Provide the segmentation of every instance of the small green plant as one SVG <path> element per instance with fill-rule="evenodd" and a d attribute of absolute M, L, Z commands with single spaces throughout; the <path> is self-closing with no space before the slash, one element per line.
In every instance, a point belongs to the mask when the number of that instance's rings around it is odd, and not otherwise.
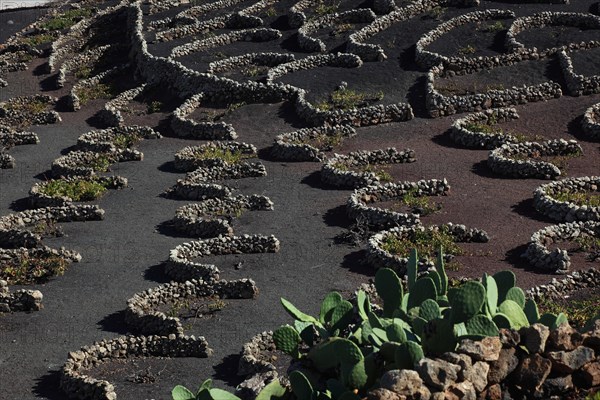
<path fill-rule="evenodd" d="M 130 148 L 141 140 L 140 136 L 133 134 L 117 134 L 112 138 L 112 142 L 117 148 L 122 149 L 126 149 Z"/>
<path fill-rule="evenodd" d="M 6 102 L 3 106 L 6 110 L 19 111 L 31 115 L 39 114 L 48 110 L 50 106 L 47 102 L 39 99 L 33 99 L 21 103 L 13 102 Z"/>
<path fill-rule="evenodd" d="M 118 93 L 117 88 L 113 84 L 107 83 L 98 83 L 92 86 L 87 86 L 79 88 L 76 93 L 82 106 L 88 103 L 93 100 L 100 99 L 109 99 L 116 96 Z"/>
<path fill-rule="evenodd" d="M 595 316 L 598 312 L 598 304 L 600 304 L 600 293 L 596 293 L 588 298 L 580 300 L 571 300 L 563 298 L 541 299 L 539 302 L 538 306 L 541 312 L 545 312 L 557 314 L 564 313 L 572 326 L 578 329 L 583 328 L 589 320 Z"/>
<path fill-rule="evenodd" d="M 418 196 L 418 189 L 412 189 L 407 192 L 403 195 L 401 200 L 401 204 L 405 205 L 411 208 L 415 212 L 423 216 L 439 211 L 440 207 L 432 202 L 430 196 Z"/>
<path fill-rule="evenodd" d="M 600 400 L 600 391 L 595 392 L 597 393 L 587 395 L 585 399 L 586 400 Z"/>
<path fill-rule="evenodd" d="M 329 96 L 327 100 L 323 100 L 315 104 L 317 108 L 324 111 L 337 110 L 347 110 L 365 106 L 380 101 L 384 98 L 384 93 L 381 91 L 371 94 L 367 93 L 363 93 L 347 88 L 339 88 L 332 92 Z"/>
<path fill-rule="evenodd" d="M 54 31 L 66 29 L 72 26 L 77 22 L 82 19 L 90 17 L 92 14 L 92 9 L 88 8 L 82 8 L 76 9 L 68 10 L 46 21 L 41 24 L 41 28 L 50 31 Z"/>
<path fill-rule="evenodd" d="M 92 76 L 92 68 L 88 65 L 83 64 L 78 68 L 75 70 L 74 75 L 77 79 L 84 79 L 88 78 Z"/>
<path fill-rule="evenodd" d="M 447 9 L 444 7 L 439 6 L 435 6 L 425 14 L 425 18 L 427 18 L 437 20 L 441 20 Z"/>
<path fill-rule="evenodd" d="M 600 207 L 600 192 L 582 191 L 570 191 L 568 192 L 562 192 L 558 193 L 553 196 L 557 201 L 564 202 L 570 202 L 580 206 L 586 205 L 589 207 Z"/>
<path fill-rule="evenodd" d="M 33 233 L 38 234 L 44 236 L 62 236 L 62 231 L 55 221 L 51 219 L 45 219 L 35 223 L 31 230 Z"/>
<path fill-rule="evenodd" d="M 503 132 L 501 129 L 489 123 L 469 123 L 464 125 L 464 128 L 472 132 L 488 134 L 492 135 L 493 134 L 502 134 Z"/>
<path fill-rule="evenodd" d="M 101 154 L 100 156 L 95 158 L 89 162 L 86 166 L 97 172 L 105 172 L 109 170 L 110 165 L 114 163 L 115 159 L 109 155 Z"/>
<path fill-rule="evenodd" d="M 320 0 L 316 7 L 315 7 L 314 11 L 316 15 L 321 16 L 337 12 L 340 6 L 341 2 L 339 1 L 334 1 Z"/>
<path fill-rule="evenodd" d="M 351 31 L 353 29 L 353 25 L 349 23 L 343 23 L 335 26 L 331 33 L 334 36 L 340 35 L 340 34 Z"/>
<path fill-rule="evenodd" d="M 477 30 L 481 30 L 488 33 L 494 33 L 502 31 L 506 29 L 505 24 L 501 21 L 496 21 L 496 22 L 489 24 L 488 24 Z"/>
<path fill-rule="evenodd" d="M 147 106 L 147 113 L 150 114 L 161 112 L 161 111 L 163 107 L 163 103 L 160 101 L 155 100 L 155 101 L 150 102 Z"/>
<path fill-rule="evenodd" d="M 0 263 L 0 277 L 12 285 L 21 285 L 43 283 L 47 282 L 50 277 L 63 275 L 68 266 L 68 262 L 60 256 L 51 255 L 46 257 L 35 257 L 25 256 L 19 260 L 13 259 Z"/>
<path fill-rule="evenodd" d="M 172 391 L 172 399 L 175 400 L 241 400 L 240 398 L 224 390 L 216 388 L 212 388 L 212 380 L 208 379 L 202 383 L 195 394 L 184 386 L 178 384 Z"/>
<path fill-rule="evenodd" d="M 194 154 L 194 157 L 199 160 L 215 159 L 219 159 L 223 160 L 226 164 L 235 164 L 239 163 L 245 159 L 252 157 L 239 151 L 233 151 L 228 149 L 224 149 L 219 147 L 209 146 L 198 148 Z"/>
<path fill-rule="evenodd" d="M 462 250 L 455 242 L 453 237 L 446 226 L 443 226 L 439 229 L 433 229 L 417 230 L 403 239 L 395 235 L 388 235 L 383 238 L 382 248 L 392 254 L 407 258 L 410 253 L 411 249 L 416 249 L 418 253 L 429 259 L 434 259 L 436 250 L 441 246 L 451 254 L 456 255 L 462 254 Z"/>
<path fill-rule="evenodd" d="M 34 35 L 24 36 L 20 38 L 20 42 L 35 47 L 51 42 L 56 39 L 54 34 L 48 33 L 40 33 Z"/>
<path fill-rule="evenodd" d="M 105 193 L 107 189 L 105 185 L 97 181 L 93 180 L 77 179 L 79 180 L 64 180 L 59 179 L 50 181 L 40 189 L 41 193 L 51 197 L 68 197 L 75 201 L 89 201 L 97 199 Z"/>
<path fill-rule="evenodd" d="M 476 52 L 476 48 L 474 46 L 470 45 L 466 45 L 458 50 L 458 54 L 461 55 L 471 55 L 475 53 Z"/>
<path fill-rule="evenodd" d="M 277 15 L 277 10 L 275 9 L 276 8 L 272 6 L 265 10 L 265 15 L 270 18 L 278 16 Z"/>

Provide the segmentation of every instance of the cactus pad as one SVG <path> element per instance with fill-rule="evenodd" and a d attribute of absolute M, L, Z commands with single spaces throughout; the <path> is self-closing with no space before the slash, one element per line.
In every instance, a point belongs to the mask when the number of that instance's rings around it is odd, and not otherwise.
<path fill-rule="evenodd" d="M 513 287 L 515 287 L 516 279 L 515 275 L 512 271 L 506 270 L 502 270 L 504 271 L 500 271 L 493 275 L 493 277 L 496 282 L 498 289 L 498 304 L 500 304 L 504 301 L 509 290 Z"/>
<path fill-rule="evenodd" d="M 407 307 L 409 311 L 412 307 L 419 307 L 425 300 L 430 299 L 437 299 L 437 290 L 434 282 L 430 277 L 426 277 L 417 280 L 414 284 L 409 294 Z"/>
<path fill-rule="evenodd" d="M 426 299 L 421 305 L 419 309 L 419 316 L 424 319 L 428 321 L 437 318 L 441 317 L 441 313 L 440 308 L 438 304 L 435 300 L 431 299 Z"/>
<path fill-rule="evenodd" d="M 342 296 L 337 292 L 333 291 L 326 295 L 326 296 L 322 302 L 320 309 L 319 318 L 320 322 L 323 324 L 330 320 L 332 310 L 343 301 Z"/>
<path fill-rule="evenodd" d="M 480 311 L 485 300 L 485 288 L 479 282 L 473 281 L 468 281 L 458 289 L 451 300 L 451 304 L 452 308 L 451 313 L 451 319 L 453 323 L 457 323 L 464 322 L 476 315 Z"/>
<path fill-rule="evenodd" d="M 467 332 L 469 338 L 477 340 L 480 340 L 486 337 L 493 336 L 498 336 L 499 332 L 498 328 L 494 322 L 488 317 L 482 314 L 479 314 L 465 322 L 465 325 Z"/>
<path fill-rule="evenodd" d="M 408 341 L 397 348 L 395 354 L 395 362 L 396 366 L 400 369 L 413 369 L 414 367 L 424 356 L 423 350 L 421 346 L 415 342 L 411 341 Z"/>
<path fill-rule="evenodd" d="M 482 280 L 483 285 L 486 290 L 486 306 L 489 313 L 492 317 L 497 312 L 498 302 L 498 288 L 496 282 L 494 278 L 484 273 Z"/>
<path fill-rule="evenodd" d="M 385 317 L 391 317 L 396 309 L 400 309 L 403 296 L 403 291 L 401 282 L 396 273 L 392 270 L 388 268 L 380 268 L 375 275 L 375 286 L 378 294 L 384 302 L 384 308 L 383 313 Z"/>
<path fill-rule="evenodd" d="M 300 335 L 298 333 L 293 327 L 285 325 L 273 332 L 273 340 L 277 349 L 282 351 L 287 354 L 291 355 L 292 357 L 296 357 L 298 354 L 298 346 L 301 341 Z"/>
<path fill-rule="evenodd" d="M 313 395 L 313 389 L 311 384 L 306 376 L 302 372 L 295 370 L 288 375 L 292 390 L 297 399 L 312 399 Z"/>
<path fill-rule="evenodd" d="M 506 299 L 512 300 L 516 302 L 522 309 L 525 305 L 525 295 L 522 289 L 518 287 L 514 287 L 509 289 L 506 295 Z"/>
<path fill-rule="evenodd" d="M 530 325 L 525 314 L 523 310 L 520 305 L 512 300 L 507 299 L 500 304 L 498 310 L 506 316 L 510 322 L 511 328 L 515 329 L 519 329 Z"/>
<path fill-rule="evenodd" d="M 535 301 L 531 299 L 530 299 L 525 302 L 524 309 L 524 311 L 529 322 L 531 324 L 537 323 L 540 317 L 537 305 Z"/>

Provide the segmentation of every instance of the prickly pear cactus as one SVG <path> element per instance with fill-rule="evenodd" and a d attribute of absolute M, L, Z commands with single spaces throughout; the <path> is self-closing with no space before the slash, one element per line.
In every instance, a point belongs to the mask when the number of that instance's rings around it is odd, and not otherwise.
<path fill-rule="evenodd" d="M 293 327 L 285 325 L 279 328 L 273 332 L 273 340 L 277 349 L 282 351 L 287 354 L 291 355 L 293 357 L 299 357 L 299 352 L 298 348 L 301 341 L 300 335 L 298 333 Z"/>
<path fill-rule="evenodd" d="M 485 300 L 485 288 L 479 282 L 473 281 L 468 281 L 458 289 L 451 300 L 451 304 L 452 308 L 450 317 L 453 323 L 465 322 L 476 315 L 480 311 Z"/>
<path fill-rule="evenodd" d="M 396 309 L 400 309 L 403 296 L 403 290 L 401 282 L 399 278 L 393 270 L 386 268 L 380 268 L 375 275 L 375 286 L 378 294 L 384 302 L 384 312 L 383 310 L 384 317 L 391 317 Z"/>

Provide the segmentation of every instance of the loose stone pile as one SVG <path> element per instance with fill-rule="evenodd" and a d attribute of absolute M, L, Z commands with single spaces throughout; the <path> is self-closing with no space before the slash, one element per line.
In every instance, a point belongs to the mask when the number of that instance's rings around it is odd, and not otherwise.
<path fill-rule="evenodd" d="M 583 116 L 581 124 L 584 133 L 588 136 L 593 140 L 600 140 L 600 103 L 599 103 L 587 109 Z"/>
<path fill-rule="evenodd" d="M 570 257 L 567 251 L 559 248 L 551 249 L 551 245 L 566 241 L 572 241 L 582 237 L 589 236 L 593 238 L 600 238 L 600 221 L 579 221 L 548 226 L 536 232 L 532 235 L 526 251 L 523 255 L 532 265 L 543 270 L 547 270 L 559 274 L 564 274 L 569 271 L 570 263 Z"/>
<path fill-rule="evenodd" d="M 444 231 L 453 237 L 455 242 L 474 242 L 484 243 L 489 241 L 489 236 L 485 231 L 477 229 L 470 229 L 463 225 L 448 223 L 443 225 L 426 227 L 421 225 L 407 226 L 401 226 L 382 231 L 374 235 L 368 240 L 366 262 L 374 268 L 389 268 L 395 270 L 399 276 L 406 275 L 406 268 L 408 264 L 408 256 L 404 256 L 393 254 L 385 249 L 385 242 L 391 238 L 399 240 L 409 240 L 414 237 L 417 232 L 436 231 Z M 433 262 L 427 259 L 418 261 L 421 267 L 426 268 L 433 266 Z"/>
<path fill-rule="evenodd" d="M 542 185 L 535 190 L 534 195 L 534 206 L 537 211 L 557 221 L 563 221 L 568 222 L 592 220 L 600 220 L 600 207 L 586 204 L 581 204 L 566 200 L 563 201 L 556 199 L 556 195 L 596 192 L 600 196 L 600 177 L 594 176 L 591 177 L 569 178 Z"/>
<path fill-rule="evenodd" d="M 562 173 L 558 167 L 550 162 L 542 161 L 536 161 L 535 158 L 542 157 L 563 156 L 572 157 L 582 155 L 582 147 L 574 140 L 567 140 L 559 139 L 557 140 L 552 140 L 541 143 L 531 142 L 504 144 L 497 148 L 490 151 L 487 162 L 490 169 L 496 173 L 510 177 L 523 178 L 553 179 L 559 177 Z"/>
<path fill-rule="evenodd" d="M 513 135 L 494 128 L 496 124 L 510 121 L 520 118 L 515 108 L 499 108 L 471 114 L 454 122 L 451 127 L 450 136 L 454 142 L 463 146 L 470 148 L 474 148 L 495 149 L 503 144 L 515 143 L 519 140 Z M 478 126 L 483 125 L 482 129 Z"/>
<path fill-rule="evenodd" d="M 370 151 L 362 151 L 352 152 L 347 155 L 342 155 L 336 154 L 324 163 L 321 172 L 321 178 L 322 182 L 332 186 L 350 188 L 358 188 L 375 184 L 380 181 L 380 177 L 376 172 L 366 171 L 362 172 L 352 170 L 353 168 L 358 169 L 367 167 L 387 164 L 410 163 L 416 161 L 414 151 L 410 149 L 399 151 L 394 148 L 383 149 Z"/>
<path fill-rule="evenodd" d="M 371 227 L 379 230 L 399 226 L 411 226 L 420 224 L 420 215 L 417 213 L 402 213 L 391 210 L 372 206 L 379 202 L 394 200 L 400 201 L 408 193 L 416 197 L 446 195 L 451 187 L 445 179 L 441 180 L 431 179 L 433 180 L 423 180 L 416 182 L 403 182 L 369 186 L 355 190 L 346 203 L 346 209 L 349 218 L 353 220 L 360 220 L 364 221 Z"/>

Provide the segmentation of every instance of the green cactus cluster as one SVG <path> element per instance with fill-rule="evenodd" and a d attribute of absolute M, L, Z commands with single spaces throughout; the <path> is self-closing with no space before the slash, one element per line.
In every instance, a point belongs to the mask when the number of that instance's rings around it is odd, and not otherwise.
<path fill-rule="evenodd" d="M 370 297 L 363 291 L 358 291 L 354 304 L 347 301 L 337 292 L 330 292 L 322 302 L 318 318 L 304 313 L 287 300 L 281 299 L 282 306 L 294 319 L 293 326 L 285 325 L 274 331 L 273 338 L 276 348 L 299 360 L 301 367 L 289 374 L 290 387 L 283 386 L 276 380 L 267 385 L 256 400 L 290 399 L 327 400 L 359 400 L 372 388 L 377 387 L 379 378 L 387 371 L 393 369 L 413 369 L 425 355 L 436 355 L 455 350 L 461 339 L 481 340 L 486 337 L 498 336 L 501 328 L 519 329 L 535 323 L 541 323 L 553 329 L 568 321 L 564 314 L 545 314 L 540 316 L 535 301 L 527 299 L 522 289 L 517 287 L 514 272 L 502 271 L 490 276 L 484 273 L 481 280 L 471 280 L 450 289 L 445 269 L 443 251 L 439 248 L 435 267 L 419 275 L 417 250 L 411 252 L 407 269 L 406 285 L 392 269 L 380 268 L 375 275 L 375 288 L 382 303 L 381 307 L 372 306 Z M 236 397 L 214 397 L 195 398 L 231 400 Z M 186 400 L 195 397 L 177 397 Z"/>

